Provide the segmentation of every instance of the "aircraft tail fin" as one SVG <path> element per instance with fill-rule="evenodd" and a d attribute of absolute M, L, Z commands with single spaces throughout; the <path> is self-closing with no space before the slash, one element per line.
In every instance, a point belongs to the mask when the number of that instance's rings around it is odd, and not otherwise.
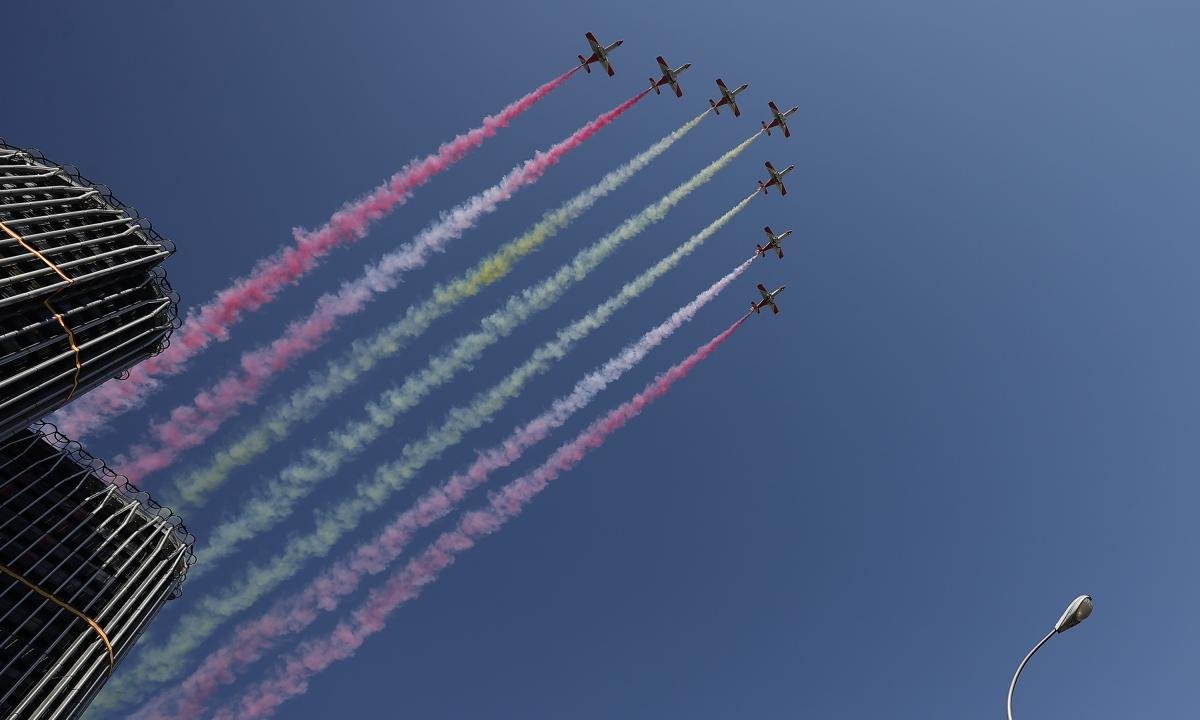
<path fill-rule="evenodd" d="M 719 111 L 717 105 L 715 101 L 709 98 L 709 102 L 712 110 L 715 114 L 719 115 Z"/>
<path fill-rule="evenodd" d="M 771 131 L 769 126 L 768 125 L 765 121 L 761 121 L 762 128 L 766 133 L 769 137 L 771 135 Z"/>
<path fill-rule="evenodd" d="M 655 91 L 656 95 L 661 94 L 661 92 L 654 78 L 650 78 L 649 81 L 651 88 Z"/>
<path fill-rule="evenodd" d="M 590 74 L 591 70 L 590 71 L 590 66 L 586 59 L 582 55 L 578 55 L 578 58 L 586 73 Z"/>
<path fill-rule="evenodd" d="M 756 182 L 758 182 L 758 186 L 760 191 L 765 194 L 767 193 L 767 188 L 763 181 L 760 180 Z"/>
<path fill-rule="evenodd" d="M 756 244 L 756 250 L 759 257 L 763 257 L 765 254 L 765 249 L 760 245 Z"/>

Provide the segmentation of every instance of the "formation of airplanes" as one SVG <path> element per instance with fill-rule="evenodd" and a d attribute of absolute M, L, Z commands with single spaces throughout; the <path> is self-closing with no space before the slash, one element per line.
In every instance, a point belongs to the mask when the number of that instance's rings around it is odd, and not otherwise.
<path fill-rule="evenodd" d="M 608 45 L 603 45 L 590 31 L 584 34 L 591 50 L 590 56 L 577 55 L 580 65 L 587 73 L 591 73 L 590 64 L 599 63 L 610 77 L 616 74 L 609 55 L 624 43 L 619 39 Z M 661 95 L 661 87 L 668 85 L 680 99 L 683 93 L 678 77 L 692 66 L 689 62 L 673 69 L 661 55 L 656 60 L 660 70 L 659 79 L 650 78 L 650 88 Z M 710 107 L 714 114 L 720 115 L 720 108 L 726 106 L 731 109 L 735 118 L 742 115 L 736 97 L 750 86 L 744 83 L 731 91 L 720 77 L 716 81 L 721 96 L 719 100 L 709 99 Z M 791 133 L 786 119 L 799 110 L 796 106 L 781 112 L 773 100 L 768 105 L 773 117 L 770 122 L 761 121 L 762 130 L 769 136 L 773 128 L 781 128 L 785 138 L 791 138 Z M 779 259 L 783 259 L 782 241 L 793 233 L 790 229 L 777 235 L 768 225 L 763 229 L 768 238 L 766 245 L 756 245 L 756 257 L 764 257 L 769 252 L 774 251 Z M 766 182 L 758 180 L 758 190 L 767 195 L 769 187 L 778 186 L 780 197 L 788 194 L 782 179 L 796 167 L 791 165 L 779 172 L 769 161 L 764 164 L 770 176 Z M 751 303 L 751 311 L 758 313 L 770 306 L 773 315 L 780 312 L 775 298 L 787 287 L 782 285 L 770 292 L 765 285 L 759 283 L 756 287 L 762 299 Z"/>
<path fill-rule="evenodd" d="M 619 39 L 606 46 L 601 43 L 592 32 L 586 32 L 585 37 L 592 52 L 588 57 L 578 55 L 579 64 L 590 75 L 592 63 L 600 63 L 610 77 L 616 72 L 610 60 L 610 54 L 624 43 Z M 657 94 L 661 94 L 660 88 L 668 84 L 674 91 L 677 97 L 683 97 L 682 89 L 678 81 L 679 76 L 691 67 L 691 63 L 686 63 L 676 68 L 672 68 L 661 55 L 656 60 L 660 70 L 659 79 L 649 78 L 650 86 Z M 748 89 L 749 85 L 745 83 L 730 91 L 721 78 L 717 78 L 716 82 L 721 95 L 720 100 L 708 100 L 714 113 L 719 114 L 719 107 L 730 106 L 735 117 L 740 117 L 740 111 L 736 99 L 737 95 Z M 773 117 L 770 123 L 761 121 L 762 129 L 770 136 L 772 128 L 782 127 L 785 139 L 791 135 L 786 118 L 798 111 L 798 107 L 793 107 L 785 112 L 780 110 L 772 100 L 768 104 Z"/>

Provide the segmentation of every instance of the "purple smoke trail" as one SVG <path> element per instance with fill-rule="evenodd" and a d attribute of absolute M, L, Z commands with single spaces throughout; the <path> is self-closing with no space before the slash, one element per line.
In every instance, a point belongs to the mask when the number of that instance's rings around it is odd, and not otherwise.
<path fill-rule="evenodd" d="M 135 716 L 143 720 L 192 719 L 202 715 L 207 699 L 220 686 L 236 679 L 235 671 L 260 659 L 265 651 L 287 635 L 299 633 L 315 621 L 320 611 L 335 610 L 341 599 L 355 591 L 367 575 L 384 571 L 401 555 L 415 533 L 450 513 L 470 492 L 487 481 L 491 472 L 514 463 L 527 450 L 588 404 L 599 393 L 642 360 L 748 269 L 753 260 L 753 256 L 726 275 L 595 371 L 582 378 L 571 393 L 555 401 L 547 411 L 512 432 L 507 439 L 480 455 L 465 473 L 456 474 L 436 488 L 431 489 L 388 525 L 377 537 L 358 546 L 345 560 L 334 564 L 295 597 L 277 605 L 258 619 L 238 627 L 224 645 L 210 654 L 180 687 L 162 694 Z"/>
<path fill-rule="evenodd" d="M 390 613 L 419 594 L 424 587 L 436 580 L 441 571 L 453 563 L 458 554 L 472 547 L 481 537 L 495 532 L 515 516 L 552 481 L 581 461 L 589 451 L 602 445 L 609 436 L 639 414 L 645 407 L 668 392 L 672 386 L 732 336 L 749 316 L 749 312 L 727 329 L 657 378 L 634 397 L 593 423 L 570 442 L 562 446 L 534 471 L 510 483 L 491 498 L 487 507 L 464 514 L 455 529 L 444 533 L 424 551 L 372 592 L 365 603 L 324 638 L 304 644 L 288 657 L 270 678 L 250 689 L 234 705 L 224 708 L 214 716 L 215 720 L 255 720 L 272 716 L 282 703 L 306 691 L 309 679 L 336 662 L 351 657 L 367 638 L 383 629 Z"/>
<path fill-rule="evenodd" d="M 65 433 L 77 440 L 103 426 L 112 418 L 140 405 L 159 384 L 159 378 L 180 373 L 188 361 L 214 341 L 226 341 L 230 329 L 247 312 L 254 311 L 273 300 L 282 287 L 296 282 L 315 267 L 319 259 L 337 247 L 363 238 L 371 225 L 408 200 L 414 190 L 453 165 L 562 84 L 577 71 L 577 67 L 544 84 L 504 108 L 500 113 L 485 117 L 480 125 L 440 146 L 436 153 L 411 162 L 368 195 L 337 210 L 323 226 L 314 232 L 294 231 L 295 244 L 257 262 L 250 275 L 236 280 L 206 304 L 191 312 L 182 329 L 174 334 L 168 349 L 132 368 L 129 377 L 122 382 L 109 382 L 81 397 L 55 415 L 55 423 Z"/>
<path fill-rule="evenodd" d="M 432 253 L 440 250 L 521 188 L 533 183 L 571 151 L 601 131 L 646 96 L 646 90 L 597 117 L 560 142 L 523 163 L 494 185 L 456 207 L 421 233 L 412 242 L 388 254 L 353 281 L 344 283 L 337 293 L 322 295 L 307 318 L 290 323 L 281 336 L 268 345 L 243 353 L 237 368 L 197 394 L 191 403 L 173 408 L 167 420 L 151 425 L 152 442 L 136 444 L 115 460 L 124 475 L 136 482 L 174 462 L 182 452 L 200 444 L 218 430 L 225 421 L 258 398 L 267 384 L 295 361 L 320 346 L 341 319 L 361 311 L 372 298 L 396 287 L 403 272 L 422 266 Z"/>

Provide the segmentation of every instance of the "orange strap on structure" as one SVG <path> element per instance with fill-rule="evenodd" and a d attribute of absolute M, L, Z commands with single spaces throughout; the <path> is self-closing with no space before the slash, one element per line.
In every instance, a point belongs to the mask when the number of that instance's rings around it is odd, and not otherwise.
<path fill-rule="evenodd" d="M 2 222 L 0 222 L 0 228 L 29 252 L 35 256 L 48 266 L 66 282 L 71 283 L 71 278 L 61 271 L 57 266 L 38 250 L 30 245 L 19 235 Z"/>
<path fill-rule="evenodd" d="M 109 660 L 109 674 L 115 665 L 115 653 L 112 645 L 107 635 L 101 626 L 94 620 L 40 587 L 5 565 L 0 564 L 0 570 L 22 583 L 35 592 L 65 609 L 80 619 L 84 620 L 96 633 L 106 648 Z"/>
<path fill-rule="evenodd" d="M 58 322 L 66 334 L 68 339 L 69 344 L 75 355 L 75 374 L 73 380 L 73 385 L 66 398 L 69 401 L 77 390 L 79 383 L 82 369 L 81 362 L 81 353 L 73 333 L 66 323 L 63 317 L 52 307 L 47 299 L 44 304 Z"/>
<path fill-rule="evenodd" d="M 69 344 L 75 355 L 75 373 L 72 387 L 65 398 L 69 401 L 77 390 L 81 375 L 81 354 L 73 333 L 67 325 L 64 318 L 50 305 L 49 298 L 43 302 L 47 309 L 54 317 L 67 335 Z M 62 270 L 39 251 L 26 242 L 22 237 L 2 222 L 0 222 L 0 228 L 8 235 L 15 240 L 24 248 L 39 259 L 69 284 L 73 283 L 72 279 L 65 274 Z"/>

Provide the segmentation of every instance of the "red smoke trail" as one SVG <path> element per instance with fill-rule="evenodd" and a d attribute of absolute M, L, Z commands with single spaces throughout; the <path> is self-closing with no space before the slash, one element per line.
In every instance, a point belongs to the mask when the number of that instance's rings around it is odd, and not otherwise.
<path fill-rule="evenodd" d="M 341 318 L 359 312 L 375 295 L 394 288 L 403 272 L 420 266 L 432 252 L 437 251 L 521 188 L 536 181 L 563 157 L 623 114 L 647 94 L 646 90 L 596 118 L 545 152 L 540 152 L 504 177 L 499 183 L 461 204 L 425 230 L 412 242 L 386 255 L 357 279 L 344 284 L 338 292 L 323 295 L 307 318 L 290 324 L 282 335 L 269 345 L 243 354 L 237 369 L 228 373 L 214 385 L 198 393 L 191 404 L 175 407 L 167 420 L 153 424 L 150 431 L 154 442 L 135 445 L 115 460 L 124 475 L 137 482 L 146 475 L 172 464 L 180 453 L 203 442 L 242 407 L 255 401 L 269 381 L 295 361 L 320 345 Z"/>
<path fill-rule="evenodd" d="M 271 302 L 282 287 L 296 282 L 316 266 L 319 259 L 339 245 L 355 242 L 365 236 L 371 225 L 408 200 L 414 190 L 447 169 L 554 90 L 579 69 L 575 68 L 548 82 L 504 108 L 500 113 L 485 117 L 477 127 L 440 146 L 436 153 L 414 160 L 365 197 L 341 207 L 318 231 L 293 230 L 295 244 L 257 262 L 250 275 L 237 279 L 206 304 L 190 312 L 182 329 L 174 334 L 168 349 L 132 368 L 124 382 L 110 382 L 81 397 L 55 415 L 56 425 L 75 440 L 105 425 L 108 420 L 139 405 L 159 384 L 158 378 L 182 372 L 187 362 L 212 342 L 226 340 L 230 329 L 243 315 Z"/>
<path fill-rule="evenodd" d="M 237 628 L 223 646 L 211 654 L 177 689 L 163 693 L 134 717 L 161 720 L 198 718 L 204 710 L 203 703 L 220 685 L 234 680 L 234 671 L 259 659 L 265 650 L 287 635 L 299 633 L 316 620 L 319 611 L 335 610 L 341 599 L 355 591 L 367 575 L 383 572 L 401 555 L 415 534 L 453 511 L 470 493 L 487 481 L 492 471 L 508 466 L 591 401 L 600 392 L 634 366 L 746 271 L 755 258 L 751 257 L 604 364 L 581 379 L 570 394 L 555 400 L 545 412 L 519 427 L 495 447 L 479 455 L 469 469 L 426 491 L 416 502 L 387 525 L 379 535 L 359 545 L 347 558 L 324 572 L 295 597 L 278 603 L 260 618 Z M 176 711 L 165 710 L 171 704 L 179 706 Z"/>
<path fill-rule="evenodd" d="M 636 396 L 593 423 L 570 442 L 562 446 L 534 471 L 510 483 L 492 497 L 485 508 L 464 514 L 455 529 L 444 533 L 424 551 L 372 592 L 365 603 L 324 638 L 304 644 L 287 658 L 269 679 L 252 688 L 233 706 L 226 707 L 214 716 L 214 720 L 255 720 L 271 716 L 283 702 L 306 691 L 308 680 L 334 663 L 351 657 L 367 638 L 383 629 L 390 614 L 404 603 L 418 596 L 424 587 L 436 580 L 441 571 L 452 564 L 458 554 L 472 547 L 479 539 L 500 529 L 504 523 L 518 515 L 524 507 L 552 481 L 580 462 L 589 451 L 602 445 L 608 437 L 660 397 L 737 331 L 747 318 L 747 314 L 685 359 L 659 376 Z"/>

